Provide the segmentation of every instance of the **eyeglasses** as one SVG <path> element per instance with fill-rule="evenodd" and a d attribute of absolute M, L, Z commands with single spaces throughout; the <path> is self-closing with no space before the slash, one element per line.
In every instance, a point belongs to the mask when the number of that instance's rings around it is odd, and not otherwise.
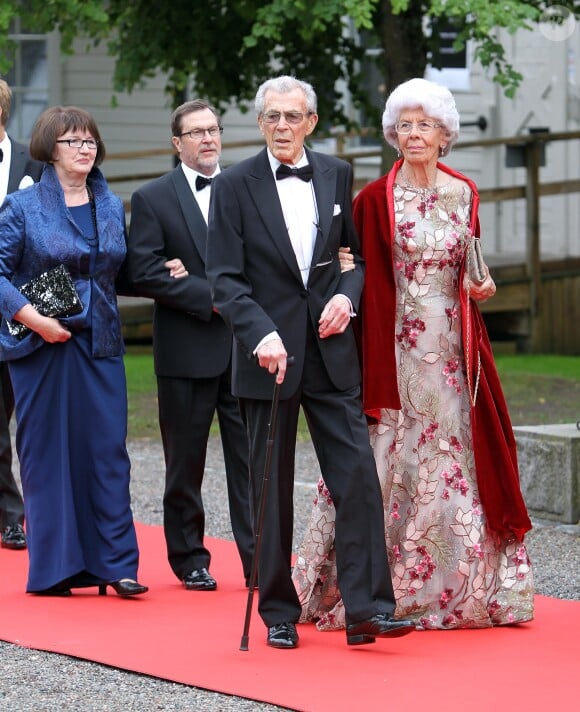
<path fill-rule="evenodd" d="M 211 137 L 215 137 L 223 133 L 223 127 L 217 125 L 207 128 L 196 128 L 179 134 L 179 137 L 189 136 L 192 139 L 198 140 L 204 138 L 206 133 Z"/>
<path fill-rule="evenodd" d="M 92 150 L 97 150 L 99 142 L 92 138 L 88 139 L 72 138 L 70 139 L 64 139 L 56 140 L 56 143 L 67 144 L 71 148 L 76 149 L 80 149 L 86 144 L 87 149 Z"/>
<path fill-rule="evenodd" d="M 294 111 L 284 112 L 272 111 L 262 114 L 262 120 L 267 124 L 278 124 L 283 115 L 285 120 L 289 124 L 296 125 L 302 122 L 305 116 L 310 116 L 313 112 L 306 112 L 306 113 Z"/>
<path fill-rule="evenodd" d="M 440 128 L 441 124 L 424 121 L 421 121 L 416 123 L 404 121 L 395 125 L 395 130 L 398 134 L 407 135 L 411 133 L 413 129 L 415 125 L 420 134 L 428 134 L 437 128 Z"/>

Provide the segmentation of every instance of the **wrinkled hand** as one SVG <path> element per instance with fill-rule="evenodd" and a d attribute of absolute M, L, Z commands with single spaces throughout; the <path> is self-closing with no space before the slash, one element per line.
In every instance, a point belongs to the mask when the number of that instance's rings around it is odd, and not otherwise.
<path fill-rule="evenodd" d="M 490 274 L 488 267 L 485 264 L 486 275 L 485 280 L 479 285 L 472 282 L 466 273 L 464 280 L 464 286 L 471 298 L 478 302 L 482 302 L 494 296 L 496 292 L 496 285 Z"/>
<path fill-rule="evenodd" d="M 320 338 L 326 338 L 332 335 L 343 333 L 349 324 L 351 316 L 351 306 L 349 300 L 343 295 L 336 295 L 329 300 L 323 310 L 319 322 L 319 334 Z"/>
<path fill-rule="evenodd" d="M 281 384 L 284 380 L 287 367 L 287 352 L 281 339 L 274 339 L 265 343 L 257 350 L 256 355 L 260 366 L 267 369 L 272 374 L 276 374 L 276 383 Z"/>
<path fill-rule="evenodd" d="M 188 272 L 182 262 L 180 258 L 174 258 L 167 261 L 163 264 L 169 271 L 171 278 L 180 278 L 188 276 Z"/>
<path fill-rule="evenodd" d="M 350 247 L 340 247 L 338 253 L 340 265 L 341 273 L 354 270 L 355 268 L 354 260 L 354 256 L 350 252 Z"/>

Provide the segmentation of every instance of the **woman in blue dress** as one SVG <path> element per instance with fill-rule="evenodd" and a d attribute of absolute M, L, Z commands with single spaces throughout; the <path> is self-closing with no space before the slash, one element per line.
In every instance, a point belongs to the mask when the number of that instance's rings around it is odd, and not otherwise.
<path fill-rule="evenodd" d="M 130 501 L 130 463 L 126 449 L 127 401 L 121 329 L 116 296 L 116 284 L 125 256 L 125 224 L 123 204 L 109 189 L 99 168 L 106 151 L 93 117 L 77 107 L 51 107 L 40 116 L 34 127 L 30 148 L 33 157 L 46 163 L 40 182 L 7 197 L 0 211 L 0 311 L 4 317 L 0 331 L 0 359 L 8 361 L 15 397 L 17 424 L 16 440 L 24 498 L 29 556 L 28 593 L 70 596 L 71 589 L 97 586 L 102 595 L 110 585 L 121 597 L 142 594 L 149 589 L 137 581 L 138 549 Z M 84 308 L 74 316 L 54 318 L 41 315 L 18 288 L 48 270 L 63 263 L 67 267 Z M 25 336 L 19 339 L 9 333 L 7 321 L 28 326 Z"/>

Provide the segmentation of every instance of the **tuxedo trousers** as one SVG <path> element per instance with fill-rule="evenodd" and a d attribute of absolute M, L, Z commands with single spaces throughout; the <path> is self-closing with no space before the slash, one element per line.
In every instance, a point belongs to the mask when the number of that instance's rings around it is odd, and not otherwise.
<path fill-rule="evenodd" d="M 293 533 L 293 500 L 296 440 L 299 411 L 302 406 L 325 483 L 331 494 L 336 510 L 336 554 L 339 585 L 345 607 L 347 623 L 360 621 L 379 613 L 394 614 L 395 604 L 386 551 L 382 497 L 374 459 L 369 442 L 368 428 L 361 406 L 359 387 L 339 392 L 329 378 L 319 350 L 315 331 L 309 327 L 306 356 L 299 390 L 290 398 L 279 401 L 276 430 L 274 434 L 258 571 L 259 612 L 266 626 L 298 621 L 301 608 L 291 576 L 291 564 Z M 271 406 L 269 400 L 241 399 L 240 404 L 250 443 L 250 478 L 252 489 L 253 511 L 257 513 L 263 480 Z"/>
<path fill-rule="evenodd" d="M 224 457 L 231 524 L 241 561 L 244 578 L 249 579 L 254 541 L 249 502 L 248 446 L 245 429 L 240 416 L 238 402 L 232 395 L 230 369 L 222 374 L 209 378 L 184 378 L 158 377 L 159 420 L 166 466 L 164 501 L 164 530 L 170 566 L 177 577 L 181 579 L 192 571 L 210 566 L 211 555 L 204 543 L 205 515 L 202 494 L 208 439 L 214 415 L 217 411 Z"/>

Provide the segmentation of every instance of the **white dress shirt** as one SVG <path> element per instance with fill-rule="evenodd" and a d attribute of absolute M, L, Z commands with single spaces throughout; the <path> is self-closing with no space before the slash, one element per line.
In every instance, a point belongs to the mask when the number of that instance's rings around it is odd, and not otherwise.
<path fill-rule="evenodd" d="M 301 274 L 304 287 L 307 284 L 317 232 L 318 220 L 316 200 L 312 181 L 307 182 L 295 176 L 291 176 L 280 180 L 275 181 L 287 229 Z M 268 156 L 275 180 L 276 172 L 281 163 L 268 151 Z M 304 151 L 301 160 L 292 167 L 299 168 L 309 164 Z"/>
<path fill-rule="evenodd" d="M 212 176 L 206 176 L 192 169 L 183 163 L 181 163 L 181 166 L 188 183 L 197 202 L 207 225 L 208 220 L 209 206 L 211 194 L 211 185 L 204 187 L 203 189 L 198 191 L 196 187 L 196 179 L 198 175 L 204 178 L 213 178 L 220 173 L 220 168 L 218 165 Z"/>
<path fill-rule="evenodd" d="M 11 143 L 7 134 L 0 143 L 0 148 L 3 153 L 3 159 L 0 163 L 0 204 L 2 203 L 7 193 L 8 188 L 9 172 L 11 160 Z"/>

